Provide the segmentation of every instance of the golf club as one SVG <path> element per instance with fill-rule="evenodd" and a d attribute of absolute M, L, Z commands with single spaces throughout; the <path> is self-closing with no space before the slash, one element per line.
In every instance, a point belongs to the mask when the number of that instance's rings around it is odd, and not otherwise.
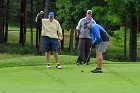
<path fill-rule="evenodd" d="M 89 61 L 93 48 L 94 47 L 91 47 L 89 53 L 85 62 L 87 65 L 88 63 L 88 59 Z"/>
<path fill-rule="evenodd" d="M 88 61 L 91 55 L 93 48 L 94 47 L 91 47 L 89 53 L 85 62 L 85 64 L 88 64 Z M 83 66 L 81 72 L 84 72 L 84 68 Z"/>

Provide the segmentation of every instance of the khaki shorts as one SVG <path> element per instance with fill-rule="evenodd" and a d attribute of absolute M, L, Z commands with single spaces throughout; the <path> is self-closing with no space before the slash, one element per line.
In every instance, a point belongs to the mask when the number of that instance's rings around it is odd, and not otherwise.
<path fill-rule="evenodd" d="M 105 53 L 108 45 L 109 43 L 109 41 L 105 41 L 107 42 L 101 42 L 98 46 L 97 44 L 96 52 L 100 52 Z"/>

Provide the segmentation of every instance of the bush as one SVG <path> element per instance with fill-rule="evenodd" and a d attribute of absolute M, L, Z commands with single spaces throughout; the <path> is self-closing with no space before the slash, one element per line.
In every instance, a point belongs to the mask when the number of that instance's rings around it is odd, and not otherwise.
<path fill-rule="evenodd" d="M 0 44 L 0 53 L 4 53 L 17 54 L 37 54 L 37 49 L 34 47 L 29 46 L 31 45 L 25 45 L 23 48 L 21 45 L 15 44 Z"/>

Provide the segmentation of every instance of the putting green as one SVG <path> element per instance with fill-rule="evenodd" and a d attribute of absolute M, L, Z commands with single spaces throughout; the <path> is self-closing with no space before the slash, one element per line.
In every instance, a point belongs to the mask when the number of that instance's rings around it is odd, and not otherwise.
<path fill-rule="evenodd" d="M 0 68 L 0 93 L 139 93 L 140 81 L 139 76 L 140 78 L 140 64 L 104 64 L 104 73 L 91 73 L 90 71 L 94 66 L 95 68 L 95 64 L 91 64 L 86 66 L 66 65 L 62 65 L 64 69 L 56 69 L 54 64 L 50 69 L 47 69 L 44 65 L 38 66 L 28 66 L 10 67 Z M 85 70 L 82 73 L 81 70 Z"/>

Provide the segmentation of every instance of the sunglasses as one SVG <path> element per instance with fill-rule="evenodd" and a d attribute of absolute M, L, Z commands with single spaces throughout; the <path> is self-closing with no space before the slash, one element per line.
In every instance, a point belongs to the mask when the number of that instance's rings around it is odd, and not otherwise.
<path fill-rule="evenodd" d="M 89 15 L 93 15 L 91 13 L 87 13 Z"/>

